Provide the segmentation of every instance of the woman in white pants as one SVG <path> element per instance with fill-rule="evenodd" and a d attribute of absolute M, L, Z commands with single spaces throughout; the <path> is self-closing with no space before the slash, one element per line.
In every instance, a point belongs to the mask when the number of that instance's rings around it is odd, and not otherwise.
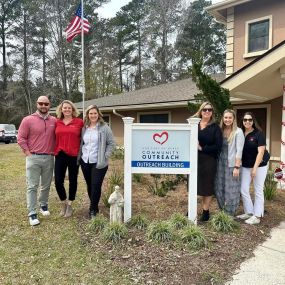
<path fill-rule="evenodd" d="M 243 202 L 244 214 L 237 216 L 239 218 L 245 220 L 246 223 L 251 225 L 260 223 L 260 218 L 263 217 L 264 211 L 264 196 L 263 189 L 267 171 L 267 165 L 269 153 L 266 150 L 266 144 L 265 137 L 257 123 L 254 115 L 250 112 L 246 112 L 243 117 L 242 127 L 245 137 L 242 159 L 241 178 L 241 194 Z M 250 184 L 253 179 L 254 193 L 254 203 L 252 200 L 250 194 Z"/>

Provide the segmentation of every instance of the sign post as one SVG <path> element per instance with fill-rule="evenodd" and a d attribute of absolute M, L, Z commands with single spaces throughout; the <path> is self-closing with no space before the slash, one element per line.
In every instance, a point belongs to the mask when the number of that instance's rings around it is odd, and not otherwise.
<path fill-rule="evenodd" d="M 129 117 L 123 118 L 124 124 L 124 147 L 125 151 L 124 164 L 124 197 L 125 201 L 124 212 L 124 221 L 127 222 L 131 217 L 132 173 L 145 173 L 168 174 L 187 174 L 189 178 L 188 185 L 188 218 L 192 221 L 196 223 L 197 219 L 197 157 L 198 135 L 198 128 L 199 118 L 192 118 L 188 119 L 188 124 L 145 124 L 133 123 L 134 119 Z"/>

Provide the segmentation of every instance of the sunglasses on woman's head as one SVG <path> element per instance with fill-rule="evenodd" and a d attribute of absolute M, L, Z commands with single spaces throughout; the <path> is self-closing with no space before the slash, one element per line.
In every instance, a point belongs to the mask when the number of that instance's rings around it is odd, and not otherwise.
<path fill-rule="evenodd" d="M 254 120 L 251 118 L 245 118 L 244 117 L 243 122 L 248 122 L 246 121 L 251 122 Z"/>
<path fill-rule="evenodd" d="M 203 108 L 202 111 L 205 112 L 212 112 L 214 110 L 211 108 Z"/>

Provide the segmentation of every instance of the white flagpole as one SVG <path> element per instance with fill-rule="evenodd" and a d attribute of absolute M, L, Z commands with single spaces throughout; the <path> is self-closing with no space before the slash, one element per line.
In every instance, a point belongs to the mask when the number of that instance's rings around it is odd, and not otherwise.
<path fill-rule="evenodd" d="M 82 109 L 83 117 L 84 119 L 85 101 L 85 82 L 84 65 L 84 32 L 83 25 L 84 11 L 84 7 L 83 0 L 81 0 L 81 40 L 82 58 Z"/>

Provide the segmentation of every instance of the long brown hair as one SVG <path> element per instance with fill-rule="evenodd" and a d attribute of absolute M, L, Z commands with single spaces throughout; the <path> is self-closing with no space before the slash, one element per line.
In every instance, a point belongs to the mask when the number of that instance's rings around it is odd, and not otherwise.
<path fill-rule="evenodd" d="M 90 125 L 89 114 L 90 110 L 95 109 L 97 111 L 98 115 L 98 122 L 100 123 L 104 123 L 103 116 L 101 112 L 97 106 L 95 105 L 91 105 L 89 106 L 88 106 L 85 112 L 84 125 L 85 127 L 89 127 Z"/>

